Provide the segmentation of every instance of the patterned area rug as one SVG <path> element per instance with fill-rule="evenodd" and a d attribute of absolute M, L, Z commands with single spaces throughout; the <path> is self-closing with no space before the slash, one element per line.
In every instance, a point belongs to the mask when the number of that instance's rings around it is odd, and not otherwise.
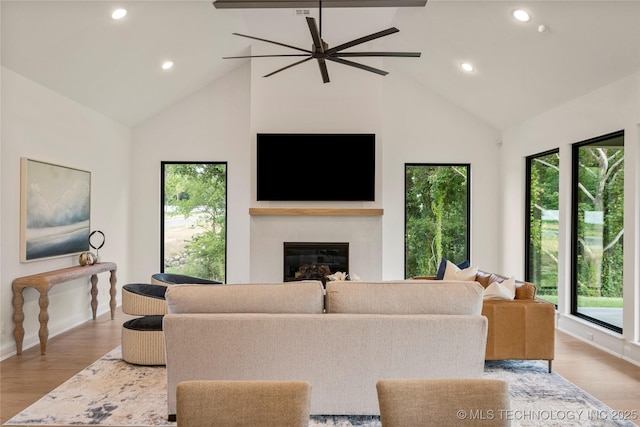
<path fill-rule="evenodd" d="M 177 426 L 166 419 L 166 372 L 164 367 L 144 367 L 131 365 L 121 360 L 120 348 L 116 348 L 6 423 L 5 426 L 82 426 L 86 425 L 134 427 Z M 508 380 L 511 398 L 511 409 L 495 416 L 510 418 L 512 426 L 635 426 L 633 422 L 621 418 L 619 414 L 557 374 L 547 372 L 547 366 L 535 361 L 492 361 L 485 364 L 485 377 Z M 380 427 L 379 416 L 313 416 L 309 426 L 370 427 Z M 471 417 L 475 415 L 463 413 L 460 417 Z"/>

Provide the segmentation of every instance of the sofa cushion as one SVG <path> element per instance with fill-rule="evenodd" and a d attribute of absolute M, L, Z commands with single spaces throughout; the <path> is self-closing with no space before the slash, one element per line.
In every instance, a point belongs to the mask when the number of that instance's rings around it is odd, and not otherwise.
<path fill-rule="evenodd" d="M 446 258 L 442 258 L 440 263 L 436 274 L 435 277 L 436 280 L 443 280 L 444 278 L 446 268 L 448 260 Z M 469 268 L 471 263 L 467 260 L 463 261 L 463 262 L 456 264 L 458 268 L 463 269 Z"/>
<path fill-rule="evenodd" d="M 123 327 L 127 329 L 139 331 L 162 331 L 163 315 L 151 315 L 145 316 L 139 318 L 135 318 L 123 323 Z"/>
<path fill-rule="evenodd" d="M 468 282 L 462 281 L 456 282 L 448 281 L 409 280 L 405 281 L 367 282 L 327 282 L 326 299 L 326 313 L 377 314 L 444 314 L 477 315 L 481 313 L 483 288 L 475 282 Z"/>
<path fill-rule="evenodd" d="M 476 275 L 478 270 L 478 266 L 472 266 L 462 269 L 456 265 L 449 261 L 447 261 L 443 280 L 473 281 L 475 281 Z"/>
<path fill-rule="evenodd" d="M 508 279 L 503 281 L 495 281 L 490 284 L 484 291 L 483 300 L 513 300 L 515 297 L 515 279 L 516 278 L 512 277 Z"/>
<path fill-rule="evenodd" d="M 516 280 L 515 285 L 516 289 L 515 300 L 531 300 L 535 299 L 537 289 L 534 284 L 527 282 Z M 478 270 L 476 277 L 476 281 L 486 288 L 493 282 L 497 281 L 501 282 L 507 279 L 507 277 L 493 273 L 489 273 L 481 270 Z"/>
<path fill-rule="evenodd" d="M 323 287 L 321 281 L 298 281 L 275 284 L 244 284 L 209 286 L 205 285 L 175 285 L 168 288 L 166 294 L 169 313 L 285 313 L 322 314 L 324 304 Z"/>

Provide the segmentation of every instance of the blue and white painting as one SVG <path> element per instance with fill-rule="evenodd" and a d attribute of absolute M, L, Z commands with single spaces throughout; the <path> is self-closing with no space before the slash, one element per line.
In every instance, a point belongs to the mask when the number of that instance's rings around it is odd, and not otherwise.
<path fill-rule="evenodd" d="M 46 258 L 76 254 L 89 249 L 90 219 L 90 200 L 91 176 L 90 172 L 22 158 L 22 224 L 21 231 L 22 261 L 31 261 Z"/>

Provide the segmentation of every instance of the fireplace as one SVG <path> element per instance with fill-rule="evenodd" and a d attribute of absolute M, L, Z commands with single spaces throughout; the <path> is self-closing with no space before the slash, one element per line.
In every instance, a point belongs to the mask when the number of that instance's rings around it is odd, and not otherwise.
<path fill-rule="evenodd" d="M 325 284 L 327 275 L 340 271 L 345 272 L 349 272 L 349 243 L 341 243 L 321 242 L 317 243 L 305 242 L 284 242 L 284 281 L 309 280 L 320 280 Z"/>

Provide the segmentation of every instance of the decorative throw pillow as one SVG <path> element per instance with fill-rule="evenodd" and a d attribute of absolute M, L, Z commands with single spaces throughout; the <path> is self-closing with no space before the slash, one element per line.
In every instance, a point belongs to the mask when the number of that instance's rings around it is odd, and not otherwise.
<path fill-rule="evenodd" d="M 435 279 L 438 280 L 443 280 L 448 260 L 446 258 L 442 258 L 437 271 Z M 458 268 L 463 269 L 470 267 L 470 264 L 468 260 L 466 260 L 456 265 Z"/>
<path fill-rule="evenodd" d="M 513 300 L 515 297 L 515 278 L 511 276 L 510 278 L 501 282 L 495 281 L 490 284 L 484 291 L 483 300 Z"/>
<path fill-rule="evenodd" d="M 460 268 L 456 265 L 449 261 L 447 261 L 446 268 L 444 274 L 443 280 L 471 281 L 475 281 L 478 269 L 478 267 L 474 266 L 463 269 Z"/>

